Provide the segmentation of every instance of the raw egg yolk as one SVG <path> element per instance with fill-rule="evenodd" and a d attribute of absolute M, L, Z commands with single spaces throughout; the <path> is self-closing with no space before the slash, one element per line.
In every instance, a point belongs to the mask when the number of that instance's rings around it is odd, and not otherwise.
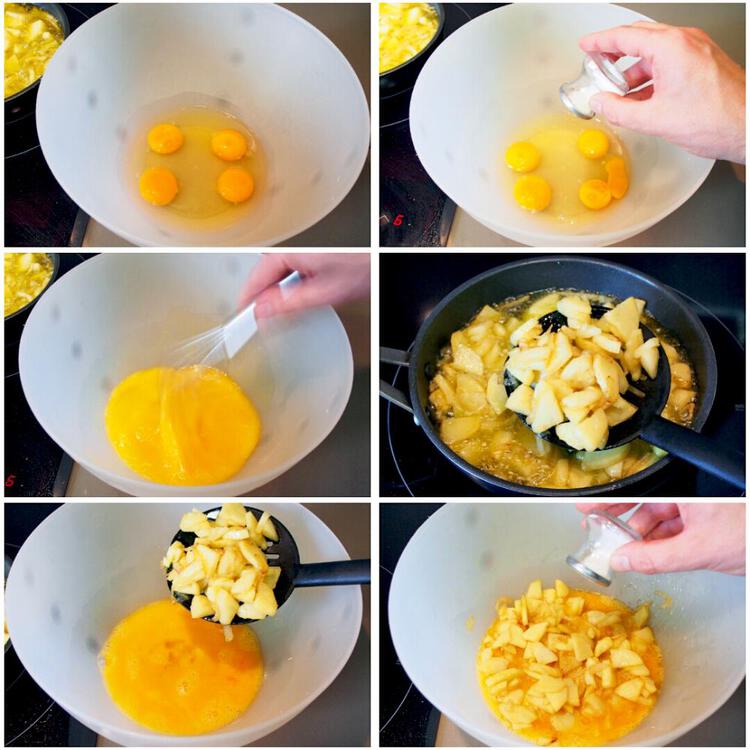
<path fill-rule="evenodd" d="M 217 188 L 219 193 L 226 201 L 236 204 L 246 201 L 252 196 L 254 189 L 254 182 L 252 176 L 244 169 L 237 167 L 230 167 L 222 172 L 217 181 Z"/>
<path fill-rule="evenodd" d="M 244 157 L 247 152 L 247 141 L 243 134 L 234 129 L 226 129 L 214 133 L 211 140 L 211 147 L 214 154 L 221 159 L 225 161 L 237 161 Z"/>
<path fill-rule="evenodd" d="M 178 186 L 177 179 L 171 171 L 163 167 L 152 167 L 145 170 L 141 176 L 139 182 L 139 188 L 141 196 L 148 202 L 156 206 L 165 206 L 172 202 L 178 191 Z"/>
<path fill-rule="evenodd" d="M 614 198 L 619 199 L 623 197 L 627 191 L 629 186 L 629 182 L 625 162 L 623 158 L 618 156 L 614 156 L 606 162 L 605 167 L 608 177 L 608 185 L 611 193 Z"/>
<path fill-rule="evenodd" d="M 147 141 L 150 149 L 156 153 L 165 155 L 173 153 L 180 149 L 184 142 L 183 134 L 177 126 L 167 123 L 163 123 L 157 125 L 150 130 L 147 137 Z"/>
<path fill-rule="evenodd" d="M 505 155 L 506 165 L 516 172 L 525 173 L 533 170 L 539 165 L 541 158 L 539 151 L 534 145 L 528 142 L 514 142 L 507 150 Z"/>
<path fill-rule="evenodd" d="M 589 159 L 598 159 L 603 157 L 607 152 L 609 148 L 609 139 L 603 131 L 592 129 L 582 132 L 577 141 L 577 148 L 583 156 Z"/>
<path fill-rule="evenodd" d="M 525 175 L 517 180 L 514 186 L 514 196 L 516 201 L 524 208 L 530 211 L 537 212 L 542 211 L 547 208 L 551 201 L 552 195 L 551 189 L 547 181 L 536 175 Z"/>
<path fill-rule="evenodd" d="M 225 642 L 224 629 L 216 624 L 192 618 L 189 612 L 176 602 L 167 599 L 146 604 L 120 621 L 108 637 L 100 656 L 102 676 L 109 695 L 121 711 L 133 720 L 154 731 L 174 735 L 196 735 L 211 732 L 235 720 L 244 713 L 260 691 L 264 675 L 263 659 L 257 636 L 248 626 L 231 626 L 232 639 Z"/>
<path fill-rule="evenodd" d="M 609 185 L 601 179 L 592 179 L 584 182 L 581 186 L 579 192 L 579 197 L 582 203 L 589 209 L 598 210 L 602 209 L 609 205 L 612 195 Z"/>
<path fill-rule="evenodd" d="M 236 382 L 216 368 L 200 365 L 176 369 L 159 367 L 132 373 L 113 390 L 106 408 L 105 420 L 108 437 L 119 456 L 132 470 L 153 482 L 174 485 L 210 485 L 228 480 L 240 470 L 256 447 L 260 436 L 261 424 L 257 411 Z"/>

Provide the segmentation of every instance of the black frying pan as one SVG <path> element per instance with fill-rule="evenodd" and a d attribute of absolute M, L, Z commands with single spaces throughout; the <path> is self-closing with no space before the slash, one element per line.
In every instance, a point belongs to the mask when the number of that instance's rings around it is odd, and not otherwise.
<path fill-rule="evenodd" d="M 545 496 L 583 496 L 618 491 L 646 478 L 666 466 L 672 456 L 661 458 L 642 472 L 604 485 L 568 490 L 525 486 L 496 477 L 469 464 L 441 441 L 437 427 L 430 418 L 428 405 L 429 387 L 441 349 L 449 342 L 451 333 L 465 326 L 484 304 L 496 303 L 510 297 L 551 288 L 567 288 L 600 293 L 621 299 L 633 296 L 646 300 L 648 312 L 665 328 L 675 335 L 686 350 L 696 376 L 698 393 L 693 428 L 700 432 L 708 417 L 716 394 L 717 364 L 713 347 L 706 331 L 697 316 L 674 292 L 651 277 L 621 265 L 601 260 L 575 256 L 545 256 L 504 265 L 481 274 L 459 286 L 439 303 L 420 327 L 413 349 L 409 354 L 395 350 L 383 350 L 383 361 L 409 366 L 409 398 L 386 383 L 382 394 L 391 401 L 412 411 L 416 421 L 436 448 L 456 467 L 490 492 L 507 491 Z"/>

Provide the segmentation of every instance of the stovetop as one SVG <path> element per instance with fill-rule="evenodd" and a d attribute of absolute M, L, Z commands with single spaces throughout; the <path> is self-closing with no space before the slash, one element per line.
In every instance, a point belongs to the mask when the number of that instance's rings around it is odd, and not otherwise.
<path fill-rule="evenodd" d="M 13 648 L 12 639 L 4 657 L 5 683 L 5 712 L 4 735 L 6 747 L 30 746 L 35 747 L 70 746 L 81 747 L 96 746 L 96 734 L 71 717 L 42 690 L 25 670 Z M 24 513 L 14 512 L 13 506 L 5 504 L 5 555 L 11 564 L 22 544 L 43 519 L 59 507 L 58 503 L 24 504 Z"/>
<path fill-rule="evenodd" d="M 446 245 L 456 206 L 444 195 L 427 174 L 416 155 L 410 135 L 408 116 L 412 87 L 405 91 L 380 99 L 380 246 L 438 247 Z M 463 4 L 447 3 L 443 5 L 445 12 L 444 39 L 473 18 L 503 5 L 502 3 L 471 3 Z"/>
<path fill-rule="evenodd" d="M 5 124 L 5 242 L 7 247 L 65 247 L 70 244 L 79 211 L 78 207 L 58 184 L 47 165 L 40 148 L 36 128 L 35 113 L 33 108 L 25 117 Z M 64 4 L 72 32 L 87 20 L 111 5 L 95 3 Z"/>
<path fill-rule="evenodd" d="M 607 254 L 600 257 L 638 269 L 677 289 L 698 314 L 714 344 L 719 365 L 719 381 L 716 398 L 710 417 L 703 431 L 730 445 L 744 446 L 745 426 L 744 412 L 745 254 Z M 419 327 L 436 303 L 464 281 L 485 270 L 534 255 L 470 254 L 420 254 L 380 255 L 381 299 L 389 301 L 381 306 L 381 345 L 402 349 L 410 348 Z M 452 497 L 484 495 L 485 491 L 456 468 L 435 449 L 409 413 L 381 399 L 380 490 L 382 496 Z M 632 496 L 701 497 L 738 495 L 740 491 L 676 458 L 669 465 L 648 479 L 627 488 L 624 493 Z M 406 369 L 383 366 L 383 377 L 404 393 L 408 393 L 408 375 Z"/>
<path fill-rule="evenodd" d="M 17 329 L 6 324 L 5 331 L 5 497 L 18 497 L 64 496 L 68 477 L 73 462 L 47 434 L 33 415 L 24 396 L 19 376 L 18 353 L 22 328 Z M 94 254 L 60 253 L 59 277 Z"/>

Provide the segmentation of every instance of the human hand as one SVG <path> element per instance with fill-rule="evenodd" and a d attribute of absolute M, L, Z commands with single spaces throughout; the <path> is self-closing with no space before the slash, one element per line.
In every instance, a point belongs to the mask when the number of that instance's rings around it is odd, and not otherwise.
<path fill-rule="evenodd" d="M 319 306 L 338 304 L 366 297 L 370 288 L 370 258 L 368 253 L 277 253 L 264 255 L 251 273 L 242 290 L 239 303 L 242 309 L 255 300 L 255 317 L 261 319 Z M 276 284 L 293 271 L 298 271 L 303 280 L 282 293 Z"/>
<path fill-rule="evenodd" d="M 624 97 L 609 93 L 598 94 L 591 99 L 591 108 L 614 125 L 661 137 L 699 156 L 745 164 L 745 71 L 723 52 L 711 38 L 700 29 L 675 27 L 653 22 L 639 22 L 591 34 L 580 39 L 579 44 L 584 53 L 598 52 L 615 59 L 625 56 L 640 57 L 640 61 L 623 73 L 631 89 L 652 80 L 652 85 Z"/>
<path fill-rule="evenodd" d="M 705 569 L 735 575 L 745 575 L 745 507 L 743 503 L 643 503 L 626 523 L 641 534 L 643 541 L 628 543 L 617 550 L 610 561 L 614 570 L 651 574 Z M 635 503 L 580 503 L 576 506 L 583 514 L 595 509 L 603 510 L 613 515 L 620 515 L 639 504 Z"/>

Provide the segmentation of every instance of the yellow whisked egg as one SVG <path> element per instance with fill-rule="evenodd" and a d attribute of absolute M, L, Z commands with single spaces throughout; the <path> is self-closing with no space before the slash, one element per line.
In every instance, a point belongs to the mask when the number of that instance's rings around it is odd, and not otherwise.
<path fill-rule="evenodd" d="M 101 672 L 108 693 L 120 710 L 134 721 L 154 731 L 172 735 L 195 735 L 208 733 L 228 724 L 244 713 L 260 691 L 264 676 L 262 653 L 257 636 L 248 626 L 231 626 L 232 639 L 226 642 L 222 626 L 199 619 L 193 619 L 188 611 L 174 601 L 164 600 L 150 603 L 136 610 L 119 622 L 109 636 L 100 655 Z"/>
<path fill-rule="evenodd" d="M 124 379 L 113 391 L 106 407 L 105 421 L 108 438 L 121 459 L 135 472 L 153 482 L 174 485 L 210 485 L 229 480 L 241 469 L 257 446 L 261 431 L 260 418 L 254 406 L 237 383 L 225 373 L 213 367 L 196 365 L 177 369 L 158 367 L 136 372 Z"/>
<path fill-rule="evenodd" d="M 539 166 L 541 156 L 538 150 L 533 144 L 521 141 L 513 143 L 507 150 L 505 155 L 506 165 L 516 172 L 525 173 L 534 170 Z"/>
<path fill-rule="evenodd" d="M 143 172 L 139 181 L 139 190 L 142 197 L 154 206 L 165 206 L 170 204 L 174 199 L 178 192 L 178 183 L 176 177 L 169 169 L 162 167 L 150 167 Z"/>
<path fill-rule="evenodd" d="M 237 161 L 247 154 L 248 147 L 247 140 L 243 134 L 236 130 L 230 129 L 224 129 L 213 134 L 211 142 L 211 146 L 214 154 L 221 159 L 225 161 Z"/>
<path fill-rule="evenodd" d="M 161 154 L 171 154 L 177 151 L 184 144 L 184 138 L 182 133 L 178 127 L 170 123 L 162 123 L 153 127 L 149 132 L 147 136 L 147 141 L 150 149 L 156 153 Z"/>

